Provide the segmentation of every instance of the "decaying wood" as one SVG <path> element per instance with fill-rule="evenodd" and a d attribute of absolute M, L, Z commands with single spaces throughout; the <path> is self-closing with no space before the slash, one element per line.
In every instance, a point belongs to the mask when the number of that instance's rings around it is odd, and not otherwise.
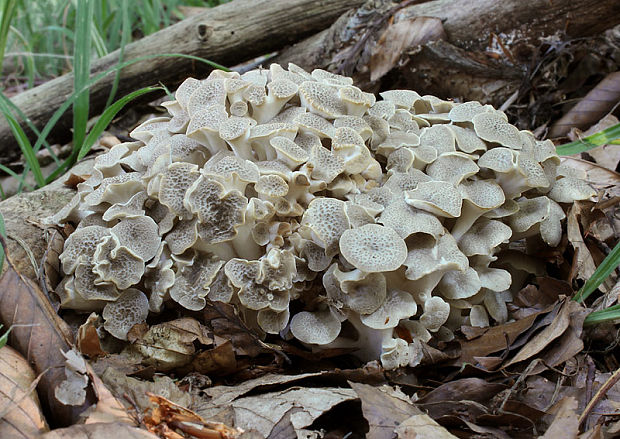
<path fill-rule="evenodd" d="M 491 0 L 472 0 L 465 3 L 448 0 L 409 0 L 410 5 L 400 9 L 386 21 L 383 15 L 395 7 L 390 1 L 375 0 L 366 3 L 356 11 L 347 13 L 327 29 L 280 52 L 273 62 L 284 64 L 292 62 L 306 68 L 319 67 L 353 76 L 357 84 L 369 91 L 391 88 L 408 88 L 442 97 L 450 97 L 487 101 L 493 96 L 492 103 L 499 106 L 522 85 L 529 69 L 535 68 L 533 54 L 544 39 L 559 44 L 573 39 L 598 35 L 620 23 L 620 3 L 611 1 L 579 0 L 531 0 L 525 5 L 521 0 L 509 0 L 498 2 Z M 405 49 L 399 64 L 391 73 L 377 81 L 371 81 L 370 57 L 377 42 L 388 27 L 414 17 L 435 17 L 441 20 L 447 39 Z M 378 19 L 383 23 L 368 40 L 368 44 L 356 51 L 356 44 L 364 35 L 364 30 L 356 32 L 360 27 L 372 30 Z M 495 45 L 495 53 L 488 52 Z"/>
<path fill-rule="evenodd" d="M 236 0 L 192 17 L 133 43 L 125 48 L 124 60 L 130 60 L 149 55 L 165 53 L 181 53 L 201 57 L 225 65 L 232 65 L 281 48 L 328 27 L 344 12 L 362 4 L 363 0 Z M 172 88 L 189 75 L 204 76 L 210 68 L 205 64 L 184 58 L 161 57 L 138 62 L 123 69 L 117 95 L 122 96 L 136 89 L 161 82 Z M 42 127 L 49 119 L 55 110 L 71 96 L 73 75 L 67 74 L 16 96 L 13 101 L 38 127 Z M 9 163 L 19 158 L 19 149 L 6 121 L 3 117 L 0 121 L 0 163 Z M 115 75 L 111 73 L 91 88 L 91 114 L 98 114 L 105 104 Z M 118 64 L 119 50 L 93 62 L 92 75 L 105 71 Z M 68 111 L 51 134 L 57 141 L 68 140 L 72 117 Z"/>

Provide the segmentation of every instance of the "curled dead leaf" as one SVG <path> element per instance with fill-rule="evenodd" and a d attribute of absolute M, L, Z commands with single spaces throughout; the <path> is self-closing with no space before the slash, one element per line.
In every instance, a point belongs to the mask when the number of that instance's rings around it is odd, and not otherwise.
<path fill-rule="evenodd" d="M 564 135 L 573 127 L 584 129 L 594 124 L 607 114 L 606 113 L 610 112 L 620 99 L 620 72 L 614 72 L 609 74 L 602 80 L 582 99 L 551 127 L 548 137 L 559 137 Z"/>
<path fill-rule="evenodd" d="M 373 49 L 370 61 L 371 79 L 373 82 L 379 79 L 395 67 L 400 58 L 412 49 L 429 42 L 447 38 L 442 23 L 441 19 L 434 17 L 413 17 L 389 24 L 377 42 Z"/>
<path fill-rule="evenodd" d="M 87 425 L 77 424 L 67 428 L 57 429 L 40 436 L 40 439 L 108 439 L 112 437 L 127 439 L 159 439 L 159 437 L 145 430 L 124 424 L 120 423 L 96 423 Z"/>
<path fill-rule="evenodd" d="M 369 425 L 369 431 L 367 437 L 375 439 L 392 439 L 396 433 L 399 438 L 414 438 L 427 439 L 438 438 L 442 439 L 457 438 L 435 422 L 431 417 L 415 406 L 407 396 L 387 386 L 375 387 L 365 384 L 349 382 L 351 386 L 362 402 L 362 411 Z"/>
<path fill-rule="evenodd" d="M 6 438 L 17 437 L 33 437 L 46 432 L 49 428 L 41 410 L 39 400 L 35 391 L 36 383 L 36 375 L 25 359 L 16 351 L 7 345 L 0 349 L 0 437 Z"/>
<path fill-rule="evenodd" d="M 191 436 L 214 439 L 234 439 L 244 431 L 238 428 L 232 428 L 222 423 L 207 421 L 193 411 L 174 403 L 163 397 L 148 392 L 147 394 L 154 406 L 150 413 L 143 419 L 149 431 L 157 433 L 164 433 L 169 430 L 179 430 Z"/>
<path fill-rule="evenodd" d="M 43 374 L 37 387 L 43 407 L 51 414 L 50 422 L 58 426 L 73 425 L 79 418 L 79 414 L 96 401 L 89 396 L 81 406 L 68 406 L 57 400 L 54 394 L 56 386 L 65 378 L 64 370 L 65 358 L 61 352 L 71 350 L 72 336 L 66 323 L 58 316 L 37 284 L 16 271 L 11 262 L 10 254 L 7 254 L 8 268 L 0 280 L 0 322 L 6 327 L 14 326 L 9 338 L 10 345 L 27 358 L 37 374 Z"/>

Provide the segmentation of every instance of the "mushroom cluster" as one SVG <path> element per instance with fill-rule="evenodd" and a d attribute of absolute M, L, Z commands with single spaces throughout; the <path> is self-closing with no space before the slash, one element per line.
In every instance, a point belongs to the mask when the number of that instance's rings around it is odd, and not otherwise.
<path fill-rule="evenodd" d="M 165 307 L 176 306 L 199 312 L 210 300 L 234 304 L 248 325 L 261 333 L 296 339 L 312 348 L 350 347 L 361 360 L 380 359 L 385 369 L 419 363 L 424 342 L 450 340 L 461 325 L 483 326 L 508 320 L 507 304 L 522 281 L 527 257 L 517 258 L 508 243 L 523 239 L 557 247 L 562 235 L 563 204 L 595 195 L 591 187 L 562 167 L 553 145 L 509 124 L 504 113 L 477 102 L 456 103 L 406 90 L 380 92 L 380 100 L 354 86 L 352 79 L 316 69 L 311 74 L 292 64 L 287 70 L 276 64 L 242 74 L 214 70 L 206 80 L 188 79 L 177 89 L 174 100 L 163 104 L 171 116 L 151 119 L 130 132 L 134 142 L 118 144 L 96 159 L 92 175 L 80 185 L 72 201 L 49 221 L 56 223 L 74 222 L 76 229 L 67 240 L 60 258 L 65 277 L 57 290 L 63 308 L 101 312 L 107 332 L 124 340 L 130 328 Z"/>

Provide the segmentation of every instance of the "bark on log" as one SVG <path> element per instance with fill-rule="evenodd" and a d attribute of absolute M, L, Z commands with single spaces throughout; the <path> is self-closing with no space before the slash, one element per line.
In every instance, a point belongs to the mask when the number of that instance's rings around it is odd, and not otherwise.
<path fill-rule="evenodd" d="M 366 3 L 356 11 L 349 11 L 329 28 L 280 52 L 272 61 L 285 65 L 292 62 L 308 69 L 317 67 L 353 76 L 357 85 L 369 91 L 393 88 L 407 88 L 441 97 L 483 101 L 499 106 L 531 80 L 531 74 L 535 69 L 544 39 L 562 49 L 573 45 L 563 43 L 578 38 L 596 36 L 620 23 L 620 1 L 578 0 L 533 0 L 526 2 L 519 0 L 506 0 L 499 2 L 492 0 L 411 0 L 388 20 L 381 20 L 395 5 L 387 0 L 373 0 Z M 370 59 L 375 47 L 377 42 L 390 26 L 413 17 L 435 17 L 441 20 L 447 39 L 405 47 L 399 62 L 391 72 L 375 82 L 370 79 L 372 64 Z M 601 57 L 600 74 L 617 69 L 618 63 L 606 48 L 619 44 L 602 41 Z M 352 50 L 369 27 L 372 35 L 359 51 Z M 503 46 L 496 45 L 494 54 L 488 54 L 489 42 L 494 34 Z M 582 47 L 581 52 L 588 52 L 589 47 Z"/>
<path fill-rule="evenodd" d="M 362 0 L 236 0 L 192 17 L 128 45 L 125 49 L 124 59 L 129 60 L 148 55 L 166 53 L 182 53 L 202 57 L 224 65 L 234 65 L 257 56 L 271 52 L 327 28 L 343 13 L 362 4 Z M 161 82 L 172 88 L 188 76 L 203 76 L 210 70 L 205 64 L 182 58 L 155 58 L 130 65 L 122 70 L 117 96 L 122 96 L 138 88 Z M 40 129 L 55 111 L 72 93 L 72 74 L 67 74 L 16 96 L 13 101 Z M 5 119 L 0 118 L 0 163 L 7 164 L 19 158 L 19 149 Z M 91 88 L 91 116 L 100 113 L 106 101 L 115 75 L 110 74 Z M 118 64 L 119 50 L 93 62 L 92 75 L 102 72 Z M 56 141 L 67 141 L 72 118 L 68 111 L 51 134 Z"/>

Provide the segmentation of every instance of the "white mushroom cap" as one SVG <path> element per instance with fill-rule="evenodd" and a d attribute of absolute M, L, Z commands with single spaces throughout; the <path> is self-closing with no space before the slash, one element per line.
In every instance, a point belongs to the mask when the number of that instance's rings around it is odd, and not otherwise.
<path fill-rule="evenodd" d="M 383 304 L 377 310 L 370 314 L 365 315 L 361 315 L 361 320 L 365 325 L 375 329 L 384 329 L 396 327 L 402 319 L 406 319 L 416 314 L 417 306 L 414 300 L 410 294 L 406 292 L 398 290 L 390 290 Z"/>
<path fill-rule="evenodd" d="M 336 199 L 326 198 L 316 198 L 311 201 L 303 215 L 301 225 L 309 228 L 312 232 L 314 242 L 324 248 L 327 256 L 332 256 L 336 254 L 338 250 L 338 244 L 341 239 L 342 234 L 350 227 L 347 215 L 345 209 L 345 202 Z"/>
<path fill-rule="evenodd" d="M 488 220 L 484 218 L 477 221 L 462 237 L 459 241 L 459 247 L 466 256 L 481 255 L 492 255 L 499 245 L 508 241 L 512 234 L 512 229 L 502 222 L 494 220 Z"/>
<path fill-rule="evenodd" d="M 336 339 L 340 332 L 341 328 L 341 321 L 332 314 L 329 310 L 315 312 L 303 311 L 294 315 L 290 323 L 290 330 L 294 337 L 304 343 L 323 345 L 330 343 Z"/>
<path fill-rule="evenodd" d="M 60 261 L 62 265 L 64 273 L 68 275 L 73 273 L 78 264 L 81 262 L 87 263 L 91 261 L 98 245 L 103 238 L 110 235 L 110 230 L 104 227 L 95 225 L 78 229 L 65 240 L 63 253 L 60 256 Z"/>
<path fill-rule="evenodd" d="M 367 273 L 357 269 L 348 272 L 344 272 L 337 268 L 333 269 L 333 275 L 337 282 L 340 290 L 344 293 L 341 297 L 346 307 L 355 312 L 361 314 L 370 314 L 374 312 L 384 303 L 387 293 L 386 284 L 386 280 L 382 273 Z"/>
<path fill-rule="evenodd" d="M 480 112 L 471 119 L 477 135 L 484 140 L 514 149 L 519 150 L 523 148 L 525 142 L 519 130 L 514 126 L 508 123 L 503 116 L 496 112 Z"/>
<path fill-rule="evenodd" d="M 340 98 L 338 92 L 339 88 L 337 87 L 318 82 L 305 81 L 299 87 L 299 97 L 302 104 L 305 107 L 311 112 L 328 119 L 334 119 L 341 116 L 347 115 L 347 108 Z"/>
<path fill-rule="evenodd" d="M 460 216 L 461 212 L 462 198 L 460 191 L 453 185 L 445 182 L 433 181 L 427 182 L 420 182 L 415 189 L 405 192 L 405 199 L 408 205 L 421 209 L 442 217 L 454 218 Z"/>
<path fill-rule="evenodd" d="M 433 162 L 427 166 L 426 173 L 432 180 L 449 182 L 457 186 L 462 180 L 475 174 L 480 170 L 472 159 L 461 153 L 454 152 L 452 153 L 443 153 Z"/>
<path fill-rule="evenodd" d="M 395 270 L 402 265 L 407 257 L 407 248 L 402 238 L 391 228 L 374 224 L 368 224 L 361 227 L 354 229 L 345 230 L 340 239 L 339 245 L 341 254 L 345 257 L 347 261 L 360 270 L 367 272 L 373 272 L 390 271 Z"/>
<path fill-rule="evenodd" d="M 422 325 L 430 332 L 436 332 L 447 320 L 450 313 L 450 305 L 444 301 L 441 297 L 434 296 L 426 300 L 423 306 L 424 311 L 419 320 Z"/>
<path fill-rule="evenodd" d="M 136 324 L 144 322 L 148 314 L 148 299 L 144 293 L 136 289 L 130 288 L 123 292 L 123 295 L 115 302 L 109 303 L 103 308 L 104 328 L 115 337 L 122 340 L 126 340 L 129 330 Z"/>
<path fill-rule="evenodd" d="M 285 329 L 289 321 L 290 314 L 288 308 L 283 311 L 277 312 L 270 309 L 265 309 L 258 311 L 257 318 L 257 322 L 260 327 L 264 331 L 269 334 L 277 334 L 281 331 Z"/>
<path fill-rule="evenodd" d="M 93 272 L 97 274 L 99 278 L 98 282 L 113 283 L 119 290 L 124 290 L 139 282 L 145 270 L 145 264 L 143 260 L 132 252 L 126 247 L 122 246 L 114 235 L 110 235 L 103 238 L 97 248 L 93 257 L 94 266 Z"/>
<path fill-rule="evenodd" d="M 596 191 L 583 180 L 571 177 L 565 177 L 556 181 L 548 194 L 549 197 L 553 200 L 560 203 L 571 203 L 577 200 L 586 200 L 596 195 Z"/>
<path fill-rule="evenodd" d="M 448 271 L 442 278 L 437 287 L 442 297 L 452 300 L 461 299 L 465 299 L 473 296 L 479 291 L 482 286 L 477 272 L 472 267 L 468 267 L 463 271 L 454 270 L 452 271 Z"/>

